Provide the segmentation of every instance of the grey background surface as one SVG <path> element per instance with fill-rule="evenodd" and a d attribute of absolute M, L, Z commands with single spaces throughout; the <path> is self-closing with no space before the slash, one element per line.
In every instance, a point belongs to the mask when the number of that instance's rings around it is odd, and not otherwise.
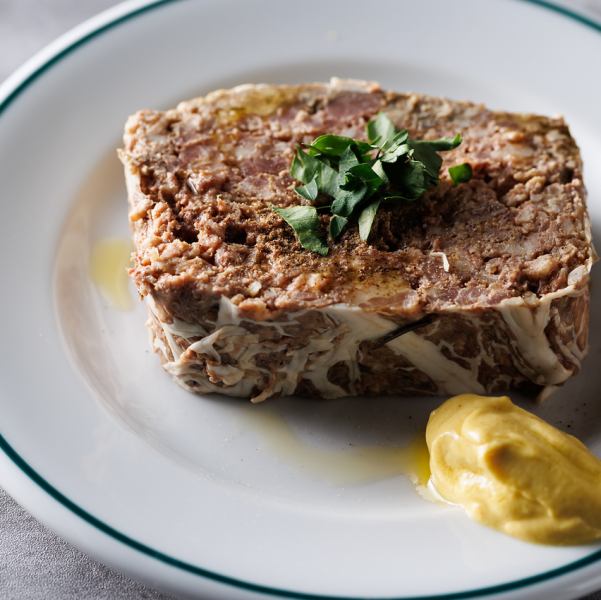
<path fill-rule="evenodd" d="M 0 489 L 0 600 L 34 599 L 39 600 L 130 600 L 134 599 L 169 600 L 168 596 L 152 590 L 100 564 L 71 546 L 39 523 Z M 79 22 L 116 3 L 114 0 L 0 0 L 0 81 L 36 51 Z M 590 15 L 601 22 L 601 0 L 575 0 L 561 2 L 565 5 Z M 585 600 L 601 600 L 601 592 L 590 596 Z"/>

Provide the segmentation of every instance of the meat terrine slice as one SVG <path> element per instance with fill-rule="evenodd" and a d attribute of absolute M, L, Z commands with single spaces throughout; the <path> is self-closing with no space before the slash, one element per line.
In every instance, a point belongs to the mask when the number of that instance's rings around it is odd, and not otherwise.
<path fill-rule="evenodd" d="M 579 151 L 563 119 L 492 111 L 481 105 L 410 93 L 386 92 L 375 83 L 333 80 L 329 84 L 277 85 L 244 85 L 185 102 L 168 111 L 142 110 L 128 119 L 120 155 L 125 167 L 135 251 L 131 275 L 148 306 L 151 337 L 165 369 L 185 388 L 200 393 L 214 392 L 259 400 L 294 393 L 330 398 L 358 394 L 420 394 L 497 393 L 514 387 L 536 395 L 548 393 L 578 371 L 587 347 L 590 268 L 594 260 Z M 288 169 L 297 146 L 327 132 L 364 139 L 366 123 L 381 111 L 413 137 L 427 139 L 461 133 L 464 141 L 457 149 L 445 153 L 441 182 L 416 202 L 382 208 L 377 214 L 369 244 L 360 240 L 356 227 L 349 227 L 324 257 L 302 249 L 292 230 L 272 208 L 300 204 Z M 455 187 L 446 174 L 446 166 L 466 162 L 473 166 L 473 179 Z M 322 215 L 324 232 L 330 217 Z"/>

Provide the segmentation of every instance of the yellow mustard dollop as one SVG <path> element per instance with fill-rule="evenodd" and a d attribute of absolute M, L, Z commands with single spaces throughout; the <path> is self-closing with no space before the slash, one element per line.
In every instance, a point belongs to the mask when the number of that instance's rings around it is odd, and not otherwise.
<path fill-rule="evenodd" d="M 576 438 L 560 431 L 536 416 L 514 405 L 508 397 L 486 397 L 465 393 L 449 399 L 431 414 L 426 431 L 426 440 L 430 454 L 431 481 L 438 493 L 447 501 L 461 505 L 471 518 L 508 534 L 527 541 L 548 544 L 581 544 L 601 538 L 601 462 Z"/>

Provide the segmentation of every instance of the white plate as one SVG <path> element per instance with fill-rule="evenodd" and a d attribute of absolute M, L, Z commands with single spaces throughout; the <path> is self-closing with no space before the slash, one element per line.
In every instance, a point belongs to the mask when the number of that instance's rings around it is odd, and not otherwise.
<path fill-rule="evenodd" d="M 143 308 L 119 312 L 104 300 L 89 278 L 89 256 L 97 239 L 128 236 L 122 171 L 114 154 L 126 116 L 140 107 L 167 107 L 184 98 L 241 82 L 290 82 L 324 80 L 333 75 L 379 80 L 385 87 L 480 100 L 495 108 L 565 114 L 583 151 L 594 229 L 601 223 L 601 170 L 593 168 L 601 154 L 601 124 L 598 113 L 601 83 L 590 64 L 601 52 L 601 27 L 542 3 L 503 0 L 440 2 L 312 0 L 296 3 L 273 0 L 180 0 L 121 5 L 81 26 L 39 54 L 0 88 L 0 144 L 2 293 L 0 303 L 3 320 L 0 373 L 0 482 L 19 502 L 69 540 L 108 563 L 169 591 L 209 598 L 287 597 L 292 598 L 471 598 L 475 597 L 570 598 L 601 587 L 600 547 L 550 548 L 521 543 L 470 522 L 461 511 L 422 501 L 405 477 L 367 459 L 350 446 L 403 446 L 419 432 L 436 399 L 314 401 L 283 399 L 259 407 L 219 397 L 196 398 L 172 384 L 148 349 Z M 595 299 L 592 312 L 592 347 L 583 372 L 543 407 L 539 413 L 577 434 L 601 454 L 600 402 L 601 302 Z M 297 441 L 283 444 L 282 421 L 295 433 Z"/>

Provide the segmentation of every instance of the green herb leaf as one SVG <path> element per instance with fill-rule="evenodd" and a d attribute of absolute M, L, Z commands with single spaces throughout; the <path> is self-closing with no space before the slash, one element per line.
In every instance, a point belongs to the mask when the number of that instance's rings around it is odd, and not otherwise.
<path fill-rule="evenodd" d="M 316 178 L 315 178 L 305 185 L 296 187 L 295 190 L 297 194 L 304 198 L 312 201 L 316 199 L 318 195 L 318 188 Z"/>
<path fill-rule="evenodd" d="M 339 166 L 339 178 L 344 180 L 347 172 L 354 166 L 359 164 L 359 160 L 357 156 L 351 147 L 347 147 L 340 157 Z"/>
<path fill-rule="evenodd" d="M 396 133 L 391 142 L 388 146 L 388 150 L 406 143 L 408 141 L 409 137 L 408 131 L 406 129 L 402 129 Z"/>
<path fill-rule="evenodd" d="M 428 174 L 427 169 L 424 163 L 418 160 L 410 160 L 397 168 L 394 172 L 394 180 L 391 192 L 392 195 L 398 195 L 412 201 L 420 197 L 428 188 L 430 184 L 430 177 Z"/>
<path fill-rule="evenodd" d="M 454 185 L 467 182 L 472 178 L 473 173 L 470 164 L 466 163 L 462 163 L 451 167 L 448 170 L 450 176 L 452 180 Z"/>
<path fill-rule="evenodd" d="M 438 155 L 436 150 L 433 145 L 426 141 L 416 140 L 410 140 L 409 144 L 413 152 L 410 162 L 416 169 L 421 162 L 422 169 L 425 174 L 425 179 L 427 186 L 434 185 L 438 182 L 438 176 L 442 162 L 442 158 Z"/>
<path fill-rule="evenodd" d="M 367 241 L 371 231 L 372 226 L 380 204 L 380 200 L 375 200 L 366 206 L 361 212 L 359 216 L 358 221 L 360 240 Z"/>
<path fill-rule="evenodd" d="M 315 252 L 324 256 L 328 254 L 328 245 L 321 239 L 320 221 L 315 207 L 311 206 L 296 206 L 287 208 L 283 208 L 272 206 L 272 209 L 284 219 L 293 229 L 301 245 L 306 249 Z"/>
<path fill-rule="evenodd" d="M 367 187 L 364 183 L 360 182 L 356 189 L 346 190 L 342 190 L 338 193 L 331 206 L 331 210 L 332 214 L 345 217 L 349 217 L 366 196 L 367 192 Z"/>
<path fill-rule="evenodd" d="M 372 169 L 384 183 L 388 183 L 389 179 L 385 171 L 381 160 L 376 160 L 372 166 Z"/>
<path fill-rule="evenodd" d="M 370 196 L 383 186 L 387 182 L 377 174 L 369 163 L 361 163 L 349 169 L 348 173 L 363 182 L 367 188 L 367 195 Z"/>
<path fill-rule="evenodd" d="M 339 189 L 339 175 L 337 171 L 326 163 L 320 162 L 320 165 L 317 171 L 317 184 L 320 191 L 333 197 L 335 196 Z"/>
<path fill-rule="evenodd" d="M 447 137 L 440 138 L 435 140 L 425 140 L 420 143 L 429 144 L 434 150 L 439 151 L 446 151 L 451 150 L 457 147 L 461 144 L 462 140 L 462 136 L 460 134 L 456 134 L 453 138 Z"/>
<path fill-rule="evenodd" d="M 442 158 L 438 155 L 438 151 L 444 151 L 453 149 L 459 145 L 462 139 L 459 133 L 453 138 L 441 138 L 434 140 L 410 140 L 409 144 L 413 152 L 413 159 L 424 164 L 427 175 L 427 181 L 429 185 L 436 185 L 438 182 L 438 176 L 442 162 Z"/>
<path fill-rule="evenodd" d="M 331 218 L 329 226 L 329 232 L 330 236 L 333 240 L 337 239 L 346 227 L 348 223 L 348 219 L 342 216 L 334 214 Z"/>
<path fill-rule="evenodd" d="M 313 149 L 328 156 L 339 157 L 355 142 L 352 138 L 341 136 L 327 134 L 320 136 L 313 141 L 310 146 Z"/>
<path fill-rule="evenodd" d="M 291 177 L 298 180 L 302 183 L 307 184 L 312 181 L 315 177 L 322 164 L 319 160 L 305 152 L 299 147 L 293 159 L 290 169 L 290 173 Z"/>
<path fill-rule="evenodd" d="M 402 143 L 402 144 L 395 146 L 383 153 L 380 159 L 384 162 L 388 163 L 392 163 L 396 162 L 399 158 L 410 153 L 410 147 L 407 143 Z"/>
<path fill-rule="evenodd" d="M 376 147 L 381 148 L 385 147 L 387 143 L 391 142 L 395 136 L 396 131 L 394 125 L 387 115 L 383 113 L 379 113 L 376 118 L 370 121 L 367 126 L 367 135 L 369 143 Z"/>

